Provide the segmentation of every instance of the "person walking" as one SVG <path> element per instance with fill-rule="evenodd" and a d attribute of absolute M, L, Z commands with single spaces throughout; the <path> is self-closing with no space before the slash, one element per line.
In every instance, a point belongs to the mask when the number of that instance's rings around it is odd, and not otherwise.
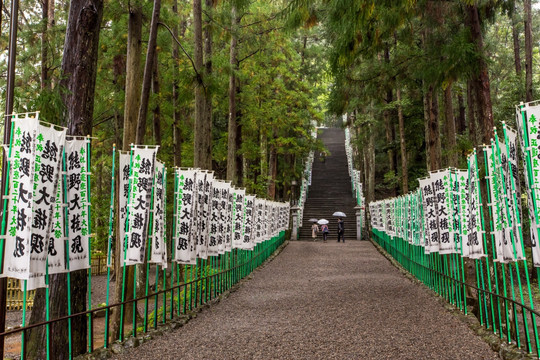
<path fill-rule="evenodd" d="M 313 238 L 315 242 L 316 240 L 318 231 L 319 231 L 318 225 L 315 223 L 313 223 L 312 228 L 312 238 Z"/>
<path fill-rule="evenodd" d="M 338 218 L 338 238 L 337 242 L 340 242 L 340 239 L 344 241 L 342 242 L 345 242 L 344 235 L 344 223 L 342 219 L 343 218 Z"/>
<path fill-rule="evenodd" d="M 321 226 L 321 230 L 323 234 L 323 241 L 325 242 L 327 241 L 327 237 L 329 232 L 328 225 L 324 224 L 322 225 Z"/>

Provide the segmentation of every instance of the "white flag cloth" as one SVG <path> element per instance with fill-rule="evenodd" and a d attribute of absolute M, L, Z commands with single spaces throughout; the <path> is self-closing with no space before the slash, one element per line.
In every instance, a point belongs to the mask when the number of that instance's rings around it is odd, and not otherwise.
<path fill-rule="evenodd" d="M 233 189 L 233 199 L 234 203 L 233 208 L 233 214 L 232 237 L 232 248 L 242 248 L 243 242 L 242 236 L 243 220 L 244 205 L 245 189 Z"/>
<path fill-rule="evenodd" d="M 426 230 L 425 233 L 425 252 L 428 253 L 437 252 L 439 249 L 439 225 L 437 213 L 435 196 L 431 178 L 425 178 L 423 179 L 419 179 L 419 183 L 422 193 L 422 197 Z"/>
<path fill-rule="evenodd" d="M 487 160 L 489 191 L 491 201 L 490 206 L 493 222 L 495 243 L 497 258 L 495 261 L 506 263 L 514 260 L 514 255 L 512 247 L 511 234 L 510 227 L 508 226 L 507 213 L 505 207 L 503 188 L 503 182 L 500 171 L 500 162 L 497 161 L 497 152 L 493 150 L 493 146 L 486 146 L 484 150 Z"/>
<path fill-rule="evenodd" d="M 467 256 L 474 259 L 478 259 L 485 256 L 483 245 L 483 235 L 481 214 L 480 187 L 478 175 L 478 168 L 476 152 L 475 152 L 468 157 L 468 176 L 469 180 L 468 195 L 468 210 L 466 222 L 467 224 L 467 231 L 463 240 L 464 248 L 467 247 Z"/>
<path fill-rule="evenodd" d="M 119 216 L 119 234 L 118 238 L 120 242 L 121 250 L 121 259 L 123 264 L 125 257 L 124 252 L 127 246 L 126 237 L 125 237 L 127 226 L 127 210 L 129 190 L 130 165 L 131 157 L 130 152 L 119 152 L 119 192 L 118 196 Z"/>
<path fill-rule="evenodd" d="M 128 197 L 128 205 L 127 218 L 128 226 L 126 235 L 127 247 L 125 264 L 128 265 L 144 263 L 147 236 L 151 203 L 151 193 L 153 185 L 155 165 L 155 159 L 157 151 L 157 147 L 150 148 L 144 147 L 132 146 L 131 153 L 130 186 Z"/>
<path fill-rule="evenodd" d="M 53 225 L 48 244 L 48 273 L 53 274 L 66 272 L 65 253 L 66 242 L 65 229 L 65 208 L 63 199 L 64 189 L 64 176 L 59 177 L 54 206 L 53 211 Z"/>
<path fill-rule="evenodd" d="M 70 271 L 90 268 L 90 251 L 89 204 L 89 191 L 88 180 L 90 173 L 88 166 L 88 154 L 90 147 L 90 139 L 71 138 L 66 141 L 67 181 L 68 230 L 69 246 L 69 267 Z"/>
<path fill-rule="evenodd" d="M 242 229 L 242 249 L 249 250 L 253 250 L 254 244 L 252 236 L 253 224 L 253 215 L 255 196 L 247 195 L 244 198 L 243 224 Z"/>
<path fill-rule="evenodd" d="M 38 125 L 38 120 L 34 118 L 17 118 L 12 120 L 13 133 L 10 162 L 9 187 L 9 200 L 4 264 L 2 276 L 28 280 L 30 276 L 30 259 L 32 226 L 32 206 L 34 182 L 35 144 Z"/>
<path fill-rule="evenodd" d="M 531 138 L 530 134 L 538 134 L 539 130 L 538 121 L 540 118 L 540 106 L 532 106 L 526 105 L 522 108 L 516 106 L 516 120 L 523 158 L 527 200 L 527 204 L 529 216 L 533 263 L 535 267 L 540 267 L 540 246 L 539 241 L 540 235 L 540 231 L 535 213 L 535 209 L 540 209 L 540 199 L 538 187 L 540 168 L 540 162 L 535 160 L 539 156 L 540 142 L 536 137 Z M 525 134 L 528 139 L 528 147 L 525 146 L 524 139 Z M 530 168 L 527 165 L 527 158 L 529 158 Z"/>
<path fill-rule="evenodd" d="M 152 207 L 153 221 L 151 236 L 152 241 L 150 262 L 166 266 L 166 249 L 167 245 L 165 239 L 165 196 L 166 168 L 164 164 L 157 160 L 156 159 L 154 173 L 154 190 Z"/>
<path fill-rule="evenodd" d="M 176 195 L 176 202 L 175 206 L 176 210 L 175 220 L 176 224 L 175 231 L 175 261 L 182 264 L 196 264 L 193 262 L 195 251 L 195 241 L 194 243 L 195 234 L 191 234 L 197 229 L 194 229 L 194 208 L 196 171 L 192 169 L 184 170 L 180 169 L 176 171 L 176 178 L 177 188 L 175 189 Z"/>
<path fill-rule="evenodd" d="M 56 197 L 56 192 L 61 172 L 62 159 L 66 137 L 66 129 L 59 130 L 55 130 L 53 126 L 44 126 L 39 123 L 37 130 L 34 171 L 35 171 L 33 192 L 31 250 L 30 270 L 32 273 L 45 274 L 47 265 L 48 246 L 53 221 L 53 208 Z M 79 205 L 79 201 L 72 201 L 69 205 L 68 209 Z"/>

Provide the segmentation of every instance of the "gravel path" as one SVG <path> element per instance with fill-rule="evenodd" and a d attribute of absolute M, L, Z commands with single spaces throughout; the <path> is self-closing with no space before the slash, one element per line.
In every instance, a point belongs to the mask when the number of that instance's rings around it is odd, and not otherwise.
<path fill-rule="evenodd" d="M 497 355 L 462 322 L 441 306 L 429 291 L 406 278 L 382 256 L 377 251 L 370 242 L 350 241 L 344 244 L 333 242 L 291 242 L 278 257 L 261 269 L 254 272 L 253 277 L 225 300 L 205 310 L 183 327 L 121 354 L 117 359 L 298 359 L 495 359 Z"/>

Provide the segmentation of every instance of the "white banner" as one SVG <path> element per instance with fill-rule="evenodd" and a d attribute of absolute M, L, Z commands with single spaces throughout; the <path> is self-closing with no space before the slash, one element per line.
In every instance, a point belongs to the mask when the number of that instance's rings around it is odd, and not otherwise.
<path fill-rule="evenodd" d="M 88 152 L 90 148 L 90 141 L 87 137 L 83 139 L 74 138 L 66 140 L 67 182 L 68 229 L 69 247 L 69 267 L 70 271 L 90 268 L 90 250 L 89 207 L 90 205 L 88 180 L 90 173 L 88 166 Z"/>
<path fill-rule="evenodd" d="M 130 164 L 131 156 L 129 152 L 119 152 L 119 195 L 118 193 L 119 219 L 118 232 L 119 246 L 121 246 L 121 260 L 124 264 L 125 256 L 125 250 L 127 246 L 126 230 L 128 225 L 127 220 L 127 209 L 129 190 Z"/>
<path fill-rule="evenodd" d="M 10 162 L 9 204 L 8 209 L 4 266 L 2 276 L 28 280 L 30 276 L 30 259 L 32 226 L 32 202 L 34 182 L 35 145 L 38 120 L 34 118 L 14 118 L 12 122 L 13 132 Z"/>
<path fill-rule="evenodd" d="M 66 129 L 58 131 L 51 126 L 44 126 L 40 124 L 37 128 L 36 144 L 34 168 L 35 173 L 34 178 L 32 216 L 32 225 L 30 265 L 30 272 L 38 274 L 45 274 L 47 265 L 48 244 L 52 225 L 53 215 L 53 208 L 55 201 L 58 182 L 61 170 L 63 151 L 66 138 Z M 72 201 L 69 205 L 68 210 L 79 205 L 79 201 Z"/>
<path fill-rule="evenodd" d="M 468 197 L 468 207 L 467 230 L 466 236 L 463 240 L 465 245 L 468 249 L 467 253 L 470 258 L 479 259 L 486 256 L 483 245 L 483 236 L 484 232 L 482 229 L 481 209 L 480 192 L 480 186 L 478 174 L 478 165 L 476 151 L 468 157 L 468 176 L 469 180 Z"/>
<path fill-rule="evenodd" d="M 530 132 L 538 133 L 538 119 L 540 115 L 540 106 L 531 106 L 526 105 L 523 109 L 516 107 L 516 123 L 519 130 L 519 136 L 523 158 L 526 189 L 528 210 L 530 225 L 530 232 L 533 261 L 534 267 L 540 267 L 540 258 L 539 231 L 538 224 L 536 220 L 535 209 L 539 209 L 539 200 L 538 187 L 534 186 L 534 179 L 538 178 L 540 165 L 538 161 L 539 149 L 540 143 L 536 137 L 532 139 L 528 138 L 528 148 L 524 143 L 524 133 L 526 136 Z M 534 196 L 530 185 L 531 183 L 534 190 Z M 530 167 L 527 164 L 529 161 Z"/>
<path fill-rule="evenodd" d="M 233 208 L 233 214 L 232 237 L 232 248 L 242 248 L 243 241 L 242 236 L 243 221 L 244 205 L 245 189 L 233 189 L 233 199 L 234 203 Z"/>
<path fill-rule="evenodd" d="M 154 178 L 154 190 L 152 207 L 153 223 L 151 234 L 152 243 L 151 250 L 151 256 L 150 263 L 166 264 L 166 249 L 167 245 L 165 239 L 166 235 L 165 230 L 165 198 L 166 168 L 164 164 L 157 160 L 155 161 Z"/>
<path fill-rule="evenodd" d="M 48 244 L 48 273 L 50 274 L 63 273 L 67 271 L 66 267 L 65 258 L 66 237 L 65 234 L 65 207 L 63 199 L 64 189 L 64 176 L 60 176 L 58 179 L 58 183 L 53 211 L 53 225 Z"/>
<path fill-rule="evenodd" d="M 255 196 L 247 195 L 244 198 L 243 224 L 242 229 L 242 249 L 249 250 L 253 250 L 254 246 L 254 243 L 252 235 L 253 227 L 253 217 Z M 280 222 L 283 223 L 281 216 Z"/>
<path fill-rule="evenodd" d="M 426 178 L 424 179 L 419 179 L 419 183 L 422 193 L 422 197 L 426 230 L 425 233 L 425 249 L 426 253 L 437 252 L 439 249 L 439 236 L 438 219 L 434 191 L 431 178 Z"/>
<path fill-rule="evenodd" d="M 148 233 L 149 219 L 151 203 L 151 193 L 153 185 L 155 165 L 155 159 L 158 147 L 149 148 L 145 147 L 132 146 L 131 153 L 131 159 L 132 167 L 130 173 L 130 184 L 127 216 L 128 228 L 126 236 L 127 242 L 126 265 L 139 264 L 144 263 L 145 258 L 146 242 Z"/>
<path fill-rule="evenodd" d="M 194 234 L 195 228 L 193 219 L 195 214 L 194 210 L 196 171 L 192 169 L 185 170 L 179 169 L 176 173 L 177 178 L 176 198 L 176 202 L 175 206 L 176 210 L 175 247 L 175 261 L 184 264 L 195 264 L 192 260 L 194 259 L 195 249 Z"/>

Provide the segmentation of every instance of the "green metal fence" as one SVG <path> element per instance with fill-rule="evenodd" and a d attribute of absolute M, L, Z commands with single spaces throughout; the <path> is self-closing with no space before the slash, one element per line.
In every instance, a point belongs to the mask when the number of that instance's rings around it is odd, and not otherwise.
<path fill-rule="evenodd" d="M 411 244 L 407 241 L 395 236 L 390 236 L 374 228 L 372 239 L 379 245 L 405 269 L 428 287 L 464 313 L 468 313 L 467 301 L 474 300 L 474 304 L 477 311 L 475 314 L 482 326 L 496 334 L 503 340 L 530 353 L 534 353 L 540 358 L 539 340 L 536 319 L 540 313 L 533 309 L 531 300 L 524 297 L 524 292 L 520 285 L 520 275 L 518 262 L 507 264 L 492 261 L 487 257 L 476 260 L 468 259 L 469 265 L 474 268 L 474 285 L 471 279 L 467 279 L 467 268 L 464 264 L 464 258 L 457 254 L 442 255 L 438 253 L 426 254 L 423 247 Z"/>
<path fill-rule="evenodd" d="M 90 325 L 87 332 L 88 352 L 92 353 L 97 349 L 110 347 L 111 343 L 117 341 L 123 341 L 128 337 L 135 337 L 141 332 L 145 333 L 152 329 L 157 329 L 160 324 L 164 324 L 191 312 L 218 297 L 252 272 L 273 254 L 285 241 L 285 231 L 281 231 L 279 235 L 255 246 L 252 251 L 236 249 L 221 255 L 204 260 L 199 258 L 196 265 L 185 265 L 182 273 L 179 263 L 168 263 L 172 269 L 171 274 L 184 274 L 182 279 L 170 275 L 167 280 L 167 270 L 157 266 L 155 275 L 151 275 L 150 271 L 146 271 L 146 277 L 155 276 L 155 287 L 151 289 L 147 280 L 145 295 L 119 303 L 101 306 L 82 312 L 36 324 L 25 326 L 0 333 L 0 337 L 6 338 L 16 336 L 21 336 L 21 358 L 26 359 L 24 340 L 29 330 L 40 327 L 50 328 L 50 324 L 80 319 L 82 315 L 87 317 Z M 139 318 L 135 315 L 131 324 L 125 322 L 130 319 L 120 319 L 123 324 L 118 340 L 111 338 L 110 312 L 114 309 L 118 311 L 125 306 L 132 305 L 136 308 L 141 302 L 145 304 L 142 313 L 142 324 L 138 324 Z M 100 333 L 95 328 L 91 319 L 105 312 L 105 323 L 104 330 Z M 49 357 L 50 337 L 47 337 L 47 360 Z M 69 348 L 72 349 L 72 337 L 69 336 Z M 110 281 L 108 284 L 107 293 L 109 292 Z M 73 357 L 70 350 L 69 358 Z"/>

